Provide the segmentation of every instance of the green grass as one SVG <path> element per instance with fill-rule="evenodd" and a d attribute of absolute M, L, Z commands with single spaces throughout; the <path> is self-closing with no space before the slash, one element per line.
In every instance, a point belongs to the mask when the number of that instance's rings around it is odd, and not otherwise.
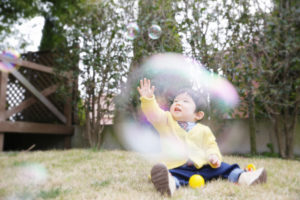
<path fill-rule="evenodd" d="M 50 190 L 44 191 L 46 190 L 41 190 L 39 194 L 38 193 L 38 197 L 42 198 L 43 199 L 53 199 L 61 195 L 62 193 L 60 188 L 51 188 Z"/>
<path fill-rule="evenodd" d="M 12 199 L 16 200 L 31 199 L 75 199 L 88 199 L 114 200 L 151 199 L 155 200 L 160 199 L 168 199 L 168 197 L 160 195 L 148 179 L 148 175 L 154 162 L 146 159 L 137 153 L 122 151 L 103 151 L 85 150 L 73 149 L 75 150 L 59 151 L 11 152 L 4 152 L 0 153 L 0 199 Z M 261 199 L 265 200 L 270 199 L 300 199 L 300 162 L 293 160 L 285 160 L 277 158 L 255 157 L 225 156 L 224 161 L 230 163 L 238 163 L 243 169 L 248 163 L 253 163 L 258 167 L 266 167 L 268 174 L 268 181 L 266 184 L 253 186 L 250 187 L 233 184 L 225 180 L 217 180 L 206 183 L 205 187 L 200 189 L 194 189 L 187 187 L 177 190 L 171 199 L 244 199 Z M 33 172 L 29 170 L 34 168 Z"/>

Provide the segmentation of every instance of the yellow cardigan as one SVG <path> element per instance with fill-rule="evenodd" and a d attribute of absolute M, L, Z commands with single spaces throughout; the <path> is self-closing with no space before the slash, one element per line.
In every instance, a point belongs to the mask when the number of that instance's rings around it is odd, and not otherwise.
<path fill-rule="evenodd" d="M 216 142 L 215 137 L 209 127 L 199 123 L 195 126 L 188 132 L 180 127 L 176 120 L 174 120 L 170 112 L 162 110 L 157 103 L 154 96 L 152 98 L 142 97 L 140 98 L 141 102 L 141 107 L 143 112 L 148 120 L 155 128 L 160 134 L 162 150 L 162 154 L 166 155 L 170 154 L 170 143 L 166 142 L 170 139 L 178 144 L 178 148 L 183 148 L 181 152 L 185 152 L 180 156 L 164 157 L 163 161 L 169 169 L 172 169 L 183 165 L 189 160 L 193 161 L 196 168 L 200 168 L 206 164 L 210 164 L 208 161 L 208 155 L 214 154 L 218 156 L 221 161 L 222 157 L 218 146 Z"/>

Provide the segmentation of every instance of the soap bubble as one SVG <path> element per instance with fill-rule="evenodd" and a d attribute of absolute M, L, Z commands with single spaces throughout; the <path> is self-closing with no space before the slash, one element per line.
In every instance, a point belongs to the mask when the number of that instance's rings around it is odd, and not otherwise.
<path fill-rule="evenodd" d="M 138 35 L 140 31 L 140 30 L 137 24 L 133 22 L 131 23 L 129 23 L 126 28 L 126 32 L 125 35 L 128 40 L 134 40 Z"/>
<path fill-rule="evenodd" d="M 3 196 L 5 200 L 31 200 L 38 199 L 39 191 L 44 187 L 46 182 L 48 178 L 48 172 L 44 165 L 40 163 L 36 162 L 24 161 L 19 162 L 15 162 L 13 167 L 4 168 L 4 178 L 8 176 L 7 182 L 8 188 L 7 196 Z"/>
<path fill-rule="evenodd" d="M 151 39 L 155 40 L 159 38 L 160 37 L 162 32 L 160 26 L 156 25 L 152 25 L 149 29 L 148 31 L 148 35 Z"/>
<path fill-rule="evenodd" d="M 141 79 L 145 77 L 151 79 L 152 84 L 156 86 L 158 95 L 166 95 L 170 98 L 179 90 L 183 88 L 191 88 L 195 90 L 195 92 L 200 92 L 204 95 L 207 95 L 211 101 L 221 102 L 222 108 L 233 108 L 238 104 L 239 98 L 236 90 L 230 82 L 223 77 L 207 70 L 205 66 L 198 61 L 181 54 L 173 53 L 163 53 L 151 56 L 150 58 L 144 61 L 140 67 L 140 71 L 134 76 L 138 79 Z M 139 80 L 135 80 L 132 84 L 139 84 Z"/>
<path fill-rule="evenodd" d="M 208 89 L 211 95 L 211 97 L 212 99 L 217 101 L 221 104 L 226 107 L 232 108 L 236 106 L 238 104 L 239 100 L 238 94 L 237 93 L 235 89 L 230 82 L 226 79 L 222 77 L 218 76 L 214 76 L 209 80 L 209 84 Z"/>
<path fill-rule="evenodd" d="M 161 138 L 155 130 L 148 127 L 144 124 L 140 124 L 133 121 L 126 120 L 122 123 L 118 125 L 118 129 L 117 133 L 120 141 L 124 148 L 135 151 L 141 153 L 148 159 L 158 161 L 156 160 L 175 159 L 182 159 L 186 158 L 187 150 L 184 144 L 174 137 L 165 137 Z M 163 146 L 167 148 L 161 149 L 161 144 Z"/>
<path fill-rule="evenodd" d="M 0 60 L 0 71 L 9 72 L 13 70 L 17 65 L 8 61 L 4 60 Z M 11 59 L 15 59 L 20 57 L 20 55 L 17 51 L 10 49 L 11 50 L 3 51 L 1 54 L 1 56 L 5 56 L 7 58 Z"/>
<path fill-rule="evenodd" d="M 159 142 L 159 136 L 153 132 L 148 128 L 132 121 L 127 120 L 121 123 L 123 124 L 119 124 L 119 128 L 118 133 L 123 133 L 119 135 L 119 136 L 122 142 L 122 145 L 124 145 L 126 149 L 137 151 L 143 153 L 150 153 L 156 152 L 160 149 Z"/>
<path fill-rule="evenodd" d="M 17 177 L 21 184 L 22 183 L 27 185 L 29 184 L 36 185 L 45 183 L 48 177 L 48 173 L 46 168 L 41 164 L 37 163 L 33 163 L 27 162 L 19 166 Z"/>
<path fill-rule="evenodd" d="M 168 111 L 171 103 L 177 91 L 184 88 L 191 88 L 204 97 L 208 103 L 217 102 L 218 109 L 223 110 L 233 109 L 239 103 L 239 98 L 236 90 L 232 84 L 222 76 L 211 72 L 202 64 L 194 59 L 188 57 L 181 54 L 173 53 L 162 53 L 156 54 L 147 59 L 138 67 L 136 71 L 132 72 L 132 76 L 128 78 L 128 83 L 127 90 L 118 100 L 121 105 L 124 100 L 124 104 L 128 104 L 129 109 L 125 107 L 129 113 L 119 120 L 121 122 L 117 131 L 120 141 L 125 148 L 143 153 L 148 157 L 151 153 L 155 154 L 157 159 L 164 157 L 172 157 L 176 159 L 185 157 L 193 151 L 183 143 L 174 137 L 159 137 L 159 134 L 146 119 L 141 110 L 139 104 L 139 96 L 136 89 L 141 79 L 146 78 L 151 80 L 151 84 L 155 86 L 155 97 L 159 105 L 162 110 Z M 204 152 L 198 152 L 200 156 L 205 156 Z M 160 148 L 161 144 L 168 148 L 164 149 Z M 134 97 L 137 100 L 133 101 Z M 136 105 L 136 108 L 132 105 Z M 132 115 L 132 117 L 127 117 Z"/>

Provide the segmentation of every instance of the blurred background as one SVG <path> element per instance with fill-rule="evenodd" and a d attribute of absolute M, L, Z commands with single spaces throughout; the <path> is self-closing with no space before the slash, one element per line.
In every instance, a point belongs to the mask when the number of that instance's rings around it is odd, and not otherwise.
<path fill-rule="evenodd" d="M 0 48 L 4 57 L 10 48 L 20 53 L 20 57 L 13 61 L 24 60 L 32 63 L 19 62 L 15 69 L 43 95 L 48 87 L 58 84 L 48 99 L 66 118 L 60 118 L 49 109 L 49 105 L 43 101 L 39 105 L 31 106 L 27 102 L 40 99 L 12 73 L 1 70 L 0 95 L 0 146 L 3 151 L 13 150 L 91 147 L 96 149 L 105 148 L 109 149 L 124 148 L 114 133 L 116 125 L 126 119 L 137 119 L 139 102 L 136 87 L 138 83 L 137 77 L 150 76 L 152 72 L 141 70 L 141 64 L 147 57 L 157 53 L 174 52 L 187 56 L 199 62 L 212 74 L 227 79 L 237 90 L 239 97 L 239 104 L 234 107 L 220 107 L 220 102 L 209 101 L 210 107 L 206 123 L 213 129 L 222 152 L 229 154 L 263 154 L 288 158 L 300 155 L 300 123 L 299 119 L 300 95 L 300 10 L 298 1 L 287 0 L 131 0 L 126 1 L 112 0 L 1 0 L 0 5 Z M 51 76 L 32 70 L 33 63 L 53 68 Z M 45 131 L 38 124 L 51 124 L 52 128 Z M 163 86 L 156 89 L 161 95 L 166 92 Z M 63 73 L 69 73 L 67 79 L 59 78 Z M 15 124 L 18 129 L 11 129 Z M 0 57 L 3 63 L 6 58 Z"/>

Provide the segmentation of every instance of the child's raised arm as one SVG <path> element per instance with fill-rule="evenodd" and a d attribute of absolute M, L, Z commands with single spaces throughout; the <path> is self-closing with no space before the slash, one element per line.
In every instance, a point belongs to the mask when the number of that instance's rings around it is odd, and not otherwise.
<path fill-rule="evenodd" d="M 151 82 L 149 79 L 145 78 L 142 80 L 140 80 L 140 86 L 136 87 L 141 97 L 141 107 L 143 112 L 147 118 L 154 126 L 163 124 L 167 122 L 167 116 L 165 111 L 160 108 L 156 101 L 154 97 L 155 86 L 151 86 Z"/>
<path fill-rule="evenodd" d="M 151 81 L 148 79 L 144 78 L 143 80 L 140 80 L 140 86 L 137 87 L 137 89 L 141 97 L 143 97 L 152 98 L 154 94 L 155 86 L 151 86 Z"/>

